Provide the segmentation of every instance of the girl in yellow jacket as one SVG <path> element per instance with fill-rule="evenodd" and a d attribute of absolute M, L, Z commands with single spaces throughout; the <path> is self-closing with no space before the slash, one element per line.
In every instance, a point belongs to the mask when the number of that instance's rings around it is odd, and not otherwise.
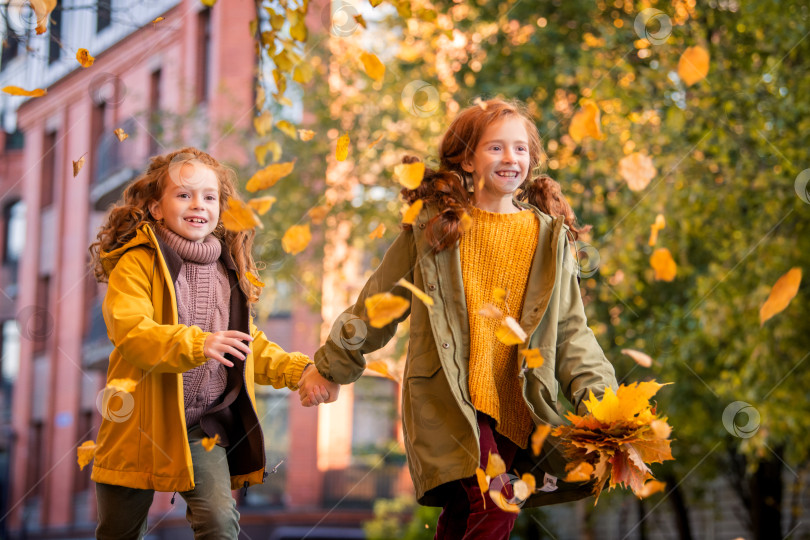
<path fill-rule="evenodd" d="M 233 172 L 202 151 L 186 148 L 152 159 L 147 171 L 125 189 L 122 200 L 112 209 L 91 250 L 97 280 L 109 282 L 102 311 L 114 349 L 110 357 L 107 381 L 131 380 L 137 383 L 132 390 L 120 382 L 110 383 L 100 399 L 103 421 L 98 434 L 93 473 L 98 503 L 97 538 L 123 539 L 143 537 L 154 491 L 179 492 L 188 504 L 187 518 L 197 538 L 238 538 L 239 517 L 231 491 L 264 481 L 265 471 L 264 440 L 255 408 L 254 382 L 297 390 L 303 371 L 320 393 L 337 396 L 338 386 L 322 379 L 303 353 L 286 353 L 253 325 L 249 305 L 257 300 L 259 289 L 246 278 L 248 272 L 257 273 L 251 253 L 254 230 L 234 232 L 225 229 L 220 218 L 230 198 L 237 198 Z M 210 451 L 200 443 L 204 437 L 218 441 Z"/>

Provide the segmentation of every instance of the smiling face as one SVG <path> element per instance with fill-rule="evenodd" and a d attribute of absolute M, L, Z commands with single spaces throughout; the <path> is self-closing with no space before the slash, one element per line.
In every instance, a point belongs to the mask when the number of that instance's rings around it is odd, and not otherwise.
<path fill-rule="evenodd" d="M 511 200 L 511 196 L 527 177 L 530 171 L 530 160 L 529 137 L 523 119 L 517 116 L 508 116 L 489 125 L 483 133 L 471 159 L 461 164 L 463 170 L 473 175 L 475 187 L 476 199 L 480 201 L 507 199 Z"/>
<path fill-rule="evenodd" d="M 220 192 L 218 178 L 212 169 L 198 162 L 186 161 L 181 163 L 171 164 L 163 193 L 159 201 L 153 201 L 150 205 L 150 211 L 153 217 L 158 220 L 163 219 L 166 227 L 177 234 L 191 241 L 203 242 L 207 236 L 213 232 L 219 222 L 220 208 Z"/>

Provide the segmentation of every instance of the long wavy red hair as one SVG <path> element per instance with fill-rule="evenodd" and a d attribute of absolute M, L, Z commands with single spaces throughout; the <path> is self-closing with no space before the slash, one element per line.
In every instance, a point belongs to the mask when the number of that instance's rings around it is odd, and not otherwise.
<path fill-rule="evenodd" d="M 124 245 L 136 235 L 137 229 L 145 223 L 155 226 L 156 221 L 149 211 L 151 203 L 159 201 L 169 180 L 169 167 L 192 160 L 210 168 L 215 174 L 218 180 L 220 195 L 220 215 L 226 210 L 230 198 L 241 200 L 236 188 L 236 173 L 205 152 L 192 147 L 187 147 L 160 156 L 152 157 L 147 170 L 126 187 L 121 198 L 110 211 L 106 221 L 99 231 L 95 242 L 90 245 L 91 262 L 97 282 L 107 282 L 107 276 L 101 262 L 101 255 Z M 258 275 L 252 253 L 255 230 L 234 232 L 218 225 L 214 235 L 223 240 L 238 270 L 239 286 L 247 298 L 249 306 L 257 301 L 260 290 L 247 279 L 246 272 Z"/>
<path fill-rule="evenodd" d="M 440 211 L 427 223 L 426 238 L 436 253 L 452 247 L 463 235 L 460 223 L 463 215 L 475 202 L 475 194 L 468 189 L 474 180 L 462 168 L 462 163 L 471 161 L 480 140 L 487 127 L 497 121 L 510 117 L 520 118 L 524 123 L 529 139 L 530 173 L 515 195 L 516 199 L 530 203 L 546 214 L 553 216 L 562 216 L 575 237 L 591 228 L 578 226 L 575 214 L 563 194 L 559 183 L 546 174 L 542 174 L 545 158 L 538 130 L 522 103 L 514 100 L 490 99 L 480 104 L 463 109 L 453 121 L 442 138 L 439 149 L 439 166 L 437 170 L 427 169 L 422 183 L 416 190 L 404 189 L 400 192 L 409 204 L 420 198 L 427 205 L 433 205 Z M 418 161 L 416 157 L 408 156 L 402 160 L 406 163 Z"/>

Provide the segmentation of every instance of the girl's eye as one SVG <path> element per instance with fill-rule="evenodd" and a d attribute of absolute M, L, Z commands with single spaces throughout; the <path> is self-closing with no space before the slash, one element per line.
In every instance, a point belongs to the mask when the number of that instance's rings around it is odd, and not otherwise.
<path fill-rule="evenodd" d="M 186 197 L 190 196 L 186 193 L 181 193 L 177 195 L 179 196 L 178 197 L 184 198 L 182 197 Z"/>
<path fill-rule="evenodd" d="M 528 150 L 527 149 L 525 146 L 519 146 L 518 149 L 518 151 L 524 152 Z"/>
<path fill-rule="evenodd" d="M 501 149 L 501 147 L 496 145 L 497 146 L 493 146 L 492 145 L 491 150 L 496 151 L 502 150 Z"/>
<path fill-rule="evenodd" d="M 206 200 L 212 201 L 216 201 L 216 196 L 210 195 L 206 197 Z"/>

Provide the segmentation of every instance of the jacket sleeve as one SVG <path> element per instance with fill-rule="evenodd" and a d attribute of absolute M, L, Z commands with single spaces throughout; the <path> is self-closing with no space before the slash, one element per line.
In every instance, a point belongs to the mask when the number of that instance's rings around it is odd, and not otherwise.
<path fill-rule="evenodd" d="M 345 310 L 334 323 L 325 344 L 315 352 L 315 363 L 320 373 L 329 380 L 342 384 L 348 384 L 357 380 L 362 374 L 366 365 L 364 354 L 370 353 L 384 347 L 394 335 L 398 324 L 406 319 L 410 314 L 410 307 L 399 317 L 381 328 L 375 328 L 370 325 L 365 306 L 366 299 L 378 293 L 390 292 L 412 302 L 412 294 L 406 289 L 395 284 L 402 278 L 412 283 L 416 257 L 416 251 L 412 230 L 403 230 L 387 251 L 380 265 L 365 284 L 354 305 Z"/>
<path fill-rule="evenodd" d="M 250 334 L 254 339 L 251 345 L 254 364 L 254 380 L 257 384 L 270 385 L 279 389 L 285 387 L 296 391 L 304 367 L 311 362 L 307 355 L 297 352 L 288 353 L 275 343 L 270 341 L 262 331 L 260 331 L 251 321 L 250 326 Z"/>
<path fill-rule="evenodd" d="M 157 373 L 182 373 L 205 363 L 206 359 L 203 353 L 203 345 L 208 334 L 198 327 L 179 324 L 163 325 L 155 321 L 155 310 L 152 301 L 152 284 L 151 277 L 155 258 L 145 249 L 136 248 L 125 253 L 118 262 L 110 276 L 102 310 L 109 338 L 125 360 L 146 371 Z"/>
<path fill-rule="evenodd" d="M 564 394 L 580 415 L 587 412 L 583 401 L 587 399 L 591 389 L 597 397 L 602 395 L 606 387 L 618 388 L 613 367 L 605 356 L 592 331 L 588 326 L 577 277 L 577 267 L 570 250 L 568 241 L 564 239 L 562 273 L 560 283 L 560 295 L 556 359 L 556 378 L 561 383 Z"/>

